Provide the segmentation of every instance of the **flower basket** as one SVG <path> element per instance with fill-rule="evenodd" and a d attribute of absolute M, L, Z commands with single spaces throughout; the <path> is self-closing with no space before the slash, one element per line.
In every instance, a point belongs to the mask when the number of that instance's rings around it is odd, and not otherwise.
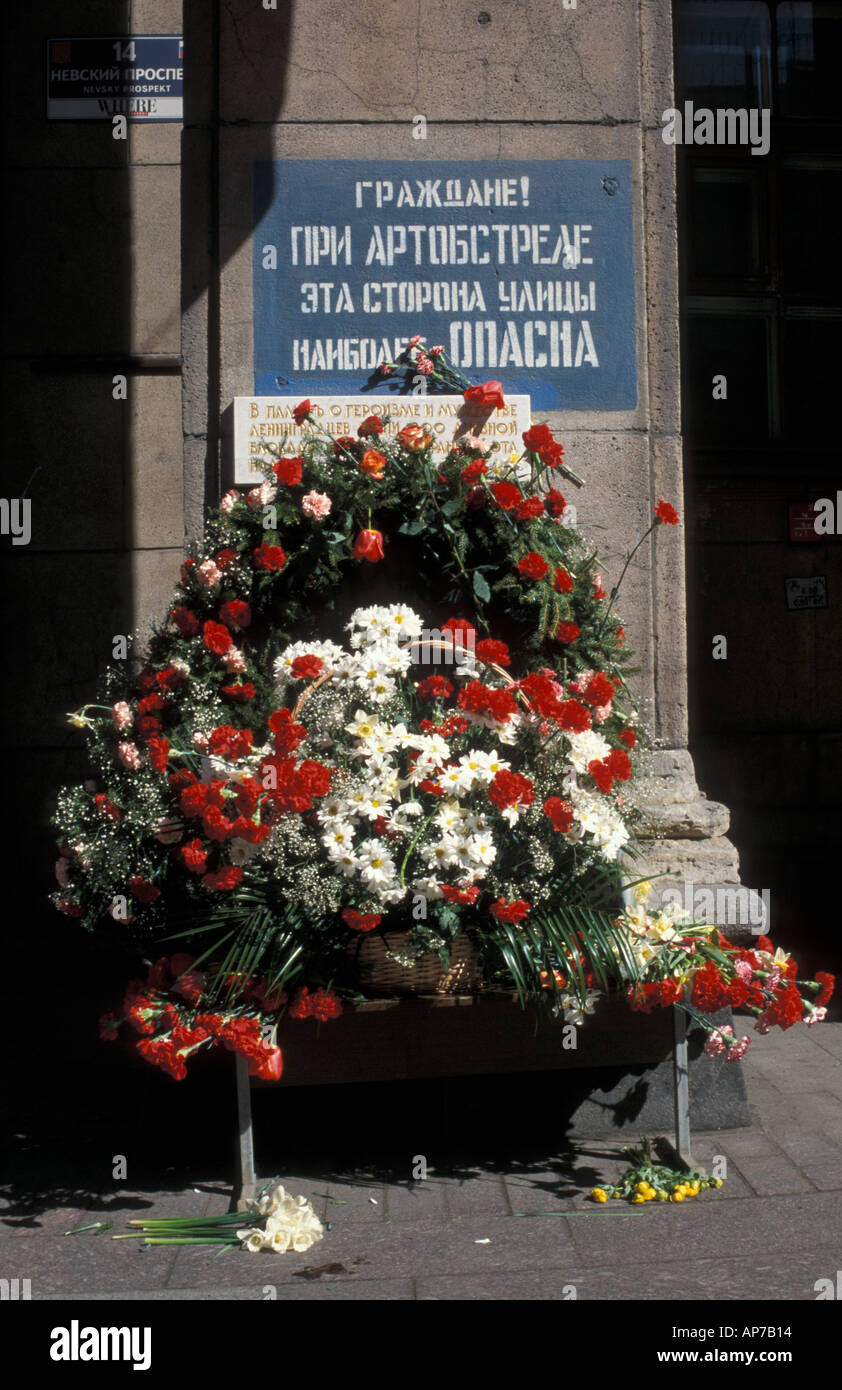
<path fill-rule="evenodd" d="M 467 932 L 460 931 L 450 945 L 450 965 L 446 969 L 436 951 L 427 952 L 410 964 L 395 958 L 405 952 L 409 936 L 408 932 L 396 931 L 388 933 L 371 933 L 349 947 L 359 972 L 360 982 L 367 992 L 391 996 L 457 994 L 476 993 L 483 985 L 482 975 L 477 948 Z"/>

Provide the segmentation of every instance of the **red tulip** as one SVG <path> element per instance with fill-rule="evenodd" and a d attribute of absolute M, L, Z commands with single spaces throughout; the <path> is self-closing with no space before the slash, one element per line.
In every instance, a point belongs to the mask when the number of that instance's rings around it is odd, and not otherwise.
<path fill-rule="evenodd" d="M 353 559 L 364 560 L 374 563 L 384 558 L 382 533 L 376 530 L 367 529 L 360 532 L 355 542 L 353 550 Z"/>
<path fill-rule="evenodd" d="M 466 401 L 486 407 L 504 407 L 505 403 L 502 382 L 492 380 L 487 382 L 469 387 L 463 393 Z"/>

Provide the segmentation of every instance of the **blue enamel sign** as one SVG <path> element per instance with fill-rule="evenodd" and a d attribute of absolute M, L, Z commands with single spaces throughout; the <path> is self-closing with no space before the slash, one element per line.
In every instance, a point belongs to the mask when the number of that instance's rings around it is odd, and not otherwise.
<path fill-rule="evenodd" d="M 510 393 L 531 394 L 533 409 L 622 410 L 637 404 L 631 177 L 630 161 L 284 161 L 258 161 L 254 167 L 254 390 L 257 395 L 354 393 L 366 384 L 384 393 L 391 385 L 377 370 L 383 360 L 394 360 L 412 334 L 419 333 L 429 347 L 440 343 L 470 381 L 499 378 Z"/>

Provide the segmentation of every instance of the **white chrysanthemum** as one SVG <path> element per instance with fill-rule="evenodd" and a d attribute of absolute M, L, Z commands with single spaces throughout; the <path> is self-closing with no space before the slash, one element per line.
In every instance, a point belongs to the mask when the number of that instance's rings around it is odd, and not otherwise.
<path fill-rule="evenodd" d="M 441 900 L 444 896 L 437 879 L 432 876 L 419 878 L 413 881 L 412 887 L 414 892 L 421 895 L 430 901 Z"/>
<path fill-rule="evenodd" d="M 467 782 L 461 769 L 457 766 L 443 769 L 438 779 L 439 783 L 447 792 L 454 793 L 469 791 L 473 782 Z"/>
<path fill-rule="evenodd" d="M 466 812 L 457 800 L 448 798 L 440 807 L 434 817 L 434 825 L 446 834 L 461 833 L 466 817 Z"/>
<path fill-rule="evenodd" d="M 402 641 L 410 640 L 419 636 L 423 629 L 422 619 L 411 609 L 405 605 L 395 604 L 388 608 L 388 631 Z"/>
<path fill-rule="evenodd" d="M 342 798 L 331 796 L 320 802 L 315 816 L 321 825 L 328 826 L 347 821 L 350 809 L 346 800 Z"/>
<path fill-rule="evenodd" d="M 391 798 L 373 789 L 359 807 L 359 814 L 370 820 L 376 820 L 389 814 L 391 810 Z"/>
<path fill-rule="evenodd" d="M 355 650 L 366 643 L 382 641 L 388 634 L 390 625 L 389 609 L 378 605 L 358 609 L 353 613 L 346 629 L 351 632 L 351 645 Z"/>
<path fill-rule="evenodd" d="M 430 868 L 441 870 L 460 862 L 458 858 L 458 841 L 451 837 L 443 837 L 440 841 L 427 845 L 426 849 L 427 863 Z"/>
<path fill-rule="evenodd" d="M 569 760 L 574 769 L 579 773 L 586 773 L 589 763 L 594 760 L 600 761 L 607 757 L 611 750 L 611 746 L 605 738 L 594 730 L 587 730 L 580 733 L 568 732 L 566 736 L 569 744 Z"/>
<path fill-rule="evenodd" d="M 470 837 L 466 842 L 465 848 L 472 865 L 490 866 L 496 857 L 496 849 L 490 836 L 477 834 Z"/>
<path fill-rule="evenodd" d="M 357 858 L 360 875 L 367 884 L 374 885 L 380 884 L 384 885 L 396 878 L 396 867 L 383 842 L 379 840 L 365 840 L 358 849 Z"/>
<path fill-rule="evenodd" d="M 326 833 L 320 838 L 330 858 L 337 858 L 353 852 L 354 834 L 354 826 L 347 821 L 337 823 Z"/>

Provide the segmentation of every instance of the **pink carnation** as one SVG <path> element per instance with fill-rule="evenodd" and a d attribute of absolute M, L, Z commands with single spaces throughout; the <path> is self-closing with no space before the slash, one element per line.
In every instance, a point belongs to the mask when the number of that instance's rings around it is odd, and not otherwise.
<path fill-rule="evenodd" d="M 127 702 L 123 701 L 118 701 L 112 708 L 112 714 L 115 726 L 118 730 L 122 731 L 130 727 L 133 720 L 132 712 Z"/>
<path fill-rule="evenodd" d="M 265 480 L 265 482 L 251 489 L 246 496 L 247 505 L 253 509 L 258 509 L 270 504 L 274 501 L 277 495 L 277 486 Z"/>
<path fill-rule="evenodd" d="M 222 572 L 213 560 L 205 560 L 196 570 L 196 575 L 203 586 L 209 589 L 217 586 L 221 582 L 222 576 Z"/>
<path fill-rule="evenodd" d="M 246 670 L 246 661 L 241 652 L 235 647 L 231 647 L 224 655 L 223 662 L 226 672 L 230 674 L 243 674 Z"/>
<path fill-rule="evenodd" d="M 140 754 L 137 748 L 133 743 L 125 742 L 118 743 L 117 752 L 118 759 L 125 769 L 135 771 L 141 766 L 141 759 Z"/>
<path fill-rule="evenodd" d="M 322 520 L 331 512 L 332 502 L 329 496 L 312 490 L 302 498 L 301 505 L 303 512 L 315 520 Z"/>
<path fill-rule="evenodd" d="M 241 500 L 241 495 L 237 489 L 231 489 L 222 498 L 220 504 L 220 510 L 224 513 L 229 513 L 237 502 Z"/>

